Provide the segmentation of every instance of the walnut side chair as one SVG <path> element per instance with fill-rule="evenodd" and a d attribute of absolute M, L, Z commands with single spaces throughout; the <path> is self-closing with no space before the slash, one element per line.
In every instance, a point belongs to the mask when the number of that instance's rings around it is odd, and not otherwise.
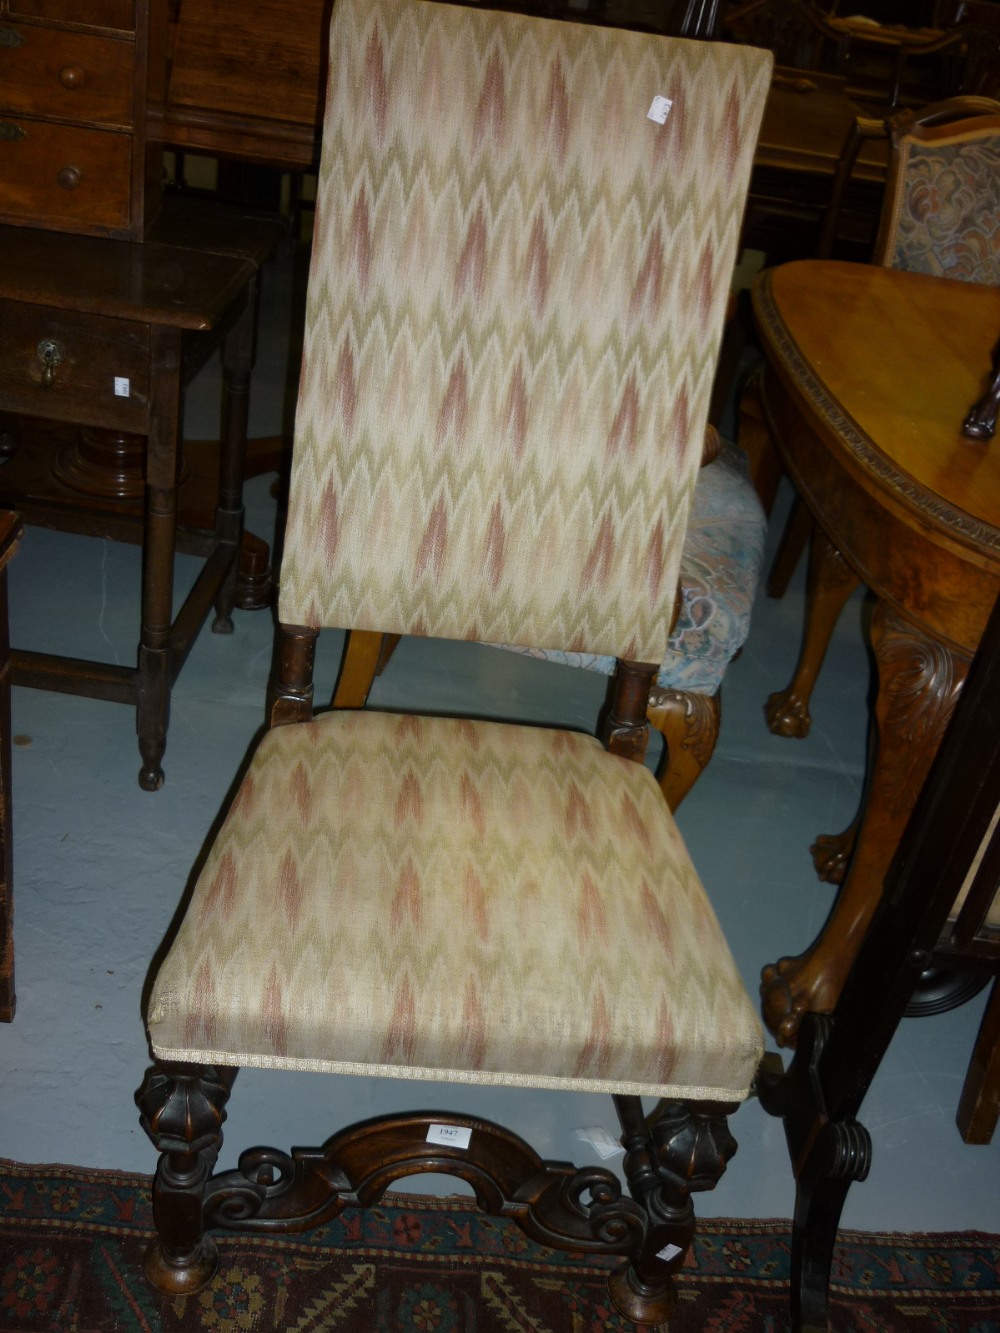
<path fill-rule="evenodd" d="M 871 138 L 889 136 L 888 176 L 872 263 L 951 279 L 1000 285 L 1000 103 L 987 97 L 969 96 L 949 99 L 916 112 L 905 110 L 885 120 L 859 116 L 846 142 L 836 175 L 820 248 L 827 255 L 832 247 L 840 199 L 863 142 Z M 806 622 L 801 652 L 790 684 L 769 697 L 765 710 L 770 730 L 779 735 L 800 738 L 810 732 L 810 698 L 838 617 L 859 580 L 824 534 L 816 530 L 803 504 L 796 500 L 787 531 L 768 579 L 768 595 L 781 597 L 807 541 L 811 540 Z M 765 508 L 769 510 L 780 472 L 757 382 L 752 380 L 741 404 L 740 443 L 746 448 Z M 847 861 L 843 843 L 835 839 L 836 849 L 821 851 L 824 878 L 840 879 Z"/>
<path fill-rule="evenodd" d="M 762 52 L 417 0 L 337 0 L 330 30 L 330 74 L 268 722 L 150 988 L 146 1020 L 155 1063 L 138 1094 L 143 1126 L 160 1152 L 153 1196 L 156 1233 L 146 1272 L 163 1292 L 193 1292 L 213 1276 L 215 1228 L 297 1232 L 378 1200 L 393 1180 L 428 1171 L 466 1180 L 483 1208 L 515 1218 L 531 1236 L 560 1248 L 621 1255 L 610 1285 L 615 1307 L 636 1323 L 662 1323 L 694 1229 L 690 1192 L 715 1185 L 735 1147 L 725 1117 L 750 1093 L 762 1055 L 761 1027 L 716 918 L 643 755 L 650 681 L 663 654 L 747 187 L 772 61 Z M 311 663 L 320 627 L 567 647 L 621 658 L 606 738 L 491 722 L 337 709 L 313 717 Z M 233 1081 L 242 1066 L 451 1083 L 611 1092 L 622 1128 L 628 1195 L 613 1172 L 543 1160 L 519 1138 L 491 1122 L 432 1110 L 366 1120 L 313 1149 L 246 1151 L 237 1169 L 213 1175 Z"/>

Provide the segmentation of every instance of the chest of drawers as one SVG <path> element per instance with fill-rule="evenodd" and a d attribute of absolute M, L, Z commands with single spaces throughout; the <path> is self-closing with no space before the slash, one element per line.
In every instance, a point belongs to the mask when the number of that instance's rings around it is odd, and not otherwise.
<path fill-rule="evenodd" d="M 0 222 L 132 240 L 141 240 L 159 210 L 166 55 L 166 0 L 0 0 Z"/>

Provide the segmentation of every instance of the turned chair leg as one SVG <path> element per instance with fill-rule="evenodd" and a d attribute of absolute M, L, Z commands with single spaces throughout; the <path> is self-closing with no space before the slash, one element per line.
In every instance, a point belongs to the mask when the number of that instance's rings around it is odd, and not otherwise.
<path fill-rule="evenodd" d="M 136 1098 L 141 1114 L 141 1125 L 161 1154 L 153 1187 L 153 1210 L 157 1234 L 144 1259 L 145 1273 L 156 1288 L 169 1294 L 186 1295 L 200 1290 L 214 1275 L 219 1260 L 214 1240 L 204 1229 L 203 1209 L 205 1192 L 221 1146 L 225 1108 L 238 1070 L 163 1063 L 149 1070 Z"/>
<path fill-rule="evenodd" d="M 647 713 L 649 722 L 663 735 L 665 750 L 658 777 L 660 787 L 671 811 L 677 809 L 711 759 L 718 739 L 721 713 L 720 697 L 655 687 L 651 690 Z"/>
<path fill-rule="evenodd" d="M 614 1097 L 626 1152 L 624 1169 L 632 1197 L 645 1209 L 648 1223 L 646 1234 L 629 1263 L 610 1277 L 609 1291 L 618 1311 L 640 1325 L 664 1324 L 676 1299 L 673 1276 L 680 1271 L 693 1240 L 695 1220 L 690 1195 L 694 1191 L 714 1188 L 738 1146 L 729 1131 L 726 1116 L 734 1107 L 711 1103 L 666 1103 L 650 1118 L 644 1116 L 640 1097 L 620 1095 Z"/>

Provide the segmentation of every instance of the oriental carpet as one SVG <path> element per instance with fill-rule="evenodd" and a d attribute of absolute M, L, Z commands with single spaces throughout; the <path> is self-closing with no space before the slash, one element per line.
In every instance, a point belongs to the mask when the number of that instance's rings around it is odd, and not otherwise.
<path fill-rule="evenodd" d="M 629 1326 L 610 1309 L 606 1289 L 607 1263 L 548 1251 L 526 1239 L 513 1224 L 481 1214 L 465 1201 L 397 1194 L 367 1213 L 349 1212 L 320 1230 L 298 1237 L 221 1237 L 219 1272 L 205 1291 L 187 1298 L 165 1298 L 152 1290 L 142 1272 L 142 1255 L 152 1233 L 149 1177 L 59 1166 L 30 1167 L 0 1160 L 0 1332 L 11 1333 L 361 1333 L 623 1333 Z M 1000 1237 L 971 1232 L 926 1235 L 843 1232 L 835 1260 L 831 1329 L 995 1333 L 1000 1329 Z M 787 1222 L 704 1221 L 682 1276 L 670 1333 L 725 1333 L 755 1330 L 778 1333 L 789 1328 L 787 1280 L 790 1236 Z"/>

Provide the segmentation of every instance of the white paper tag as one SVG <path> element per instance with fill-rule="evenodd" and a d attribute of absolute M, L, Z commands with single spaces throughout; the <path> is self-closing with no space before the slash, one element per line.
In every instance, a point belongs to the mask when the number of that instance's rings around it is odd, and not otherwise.
<path fill-rule="evenodd" d="M 653 100 L 650 108 L 647 114 L 647 117 L 657 123 L 664 124 L 672 107 L 672 99 L 666 97 L 661 95 L 656 95 Z"/>
<path fill-rule="evenodd" d="M 128 377 L 119 377 L 117 375 L 114 379 L 114 392 L 116 396 L 127 398 L 130 397 L 130 381 Z"/>
<path fill-rule="evenodd" d="M 464 1150 L 470 1146 L 472 1127 L 440 1124 L 430 1124 L 425 1141 L 432 1143 L 458 1148 Z"/>
<path fill-rule="evenodd" d="M 662 1250 L 658 1252 L 656 1257 L 665 1261 L 669 1261 L 682 1252 L 681 1247 L 669 1242 Z"/>
<path fill-rule="evenodd" d="M 579 1128 L 575 1131 L 576 1136 L 583 1141 L 589 1143 L 603 1160 L 624 1152 L 623 1148 L 603 1126 Z"/>

